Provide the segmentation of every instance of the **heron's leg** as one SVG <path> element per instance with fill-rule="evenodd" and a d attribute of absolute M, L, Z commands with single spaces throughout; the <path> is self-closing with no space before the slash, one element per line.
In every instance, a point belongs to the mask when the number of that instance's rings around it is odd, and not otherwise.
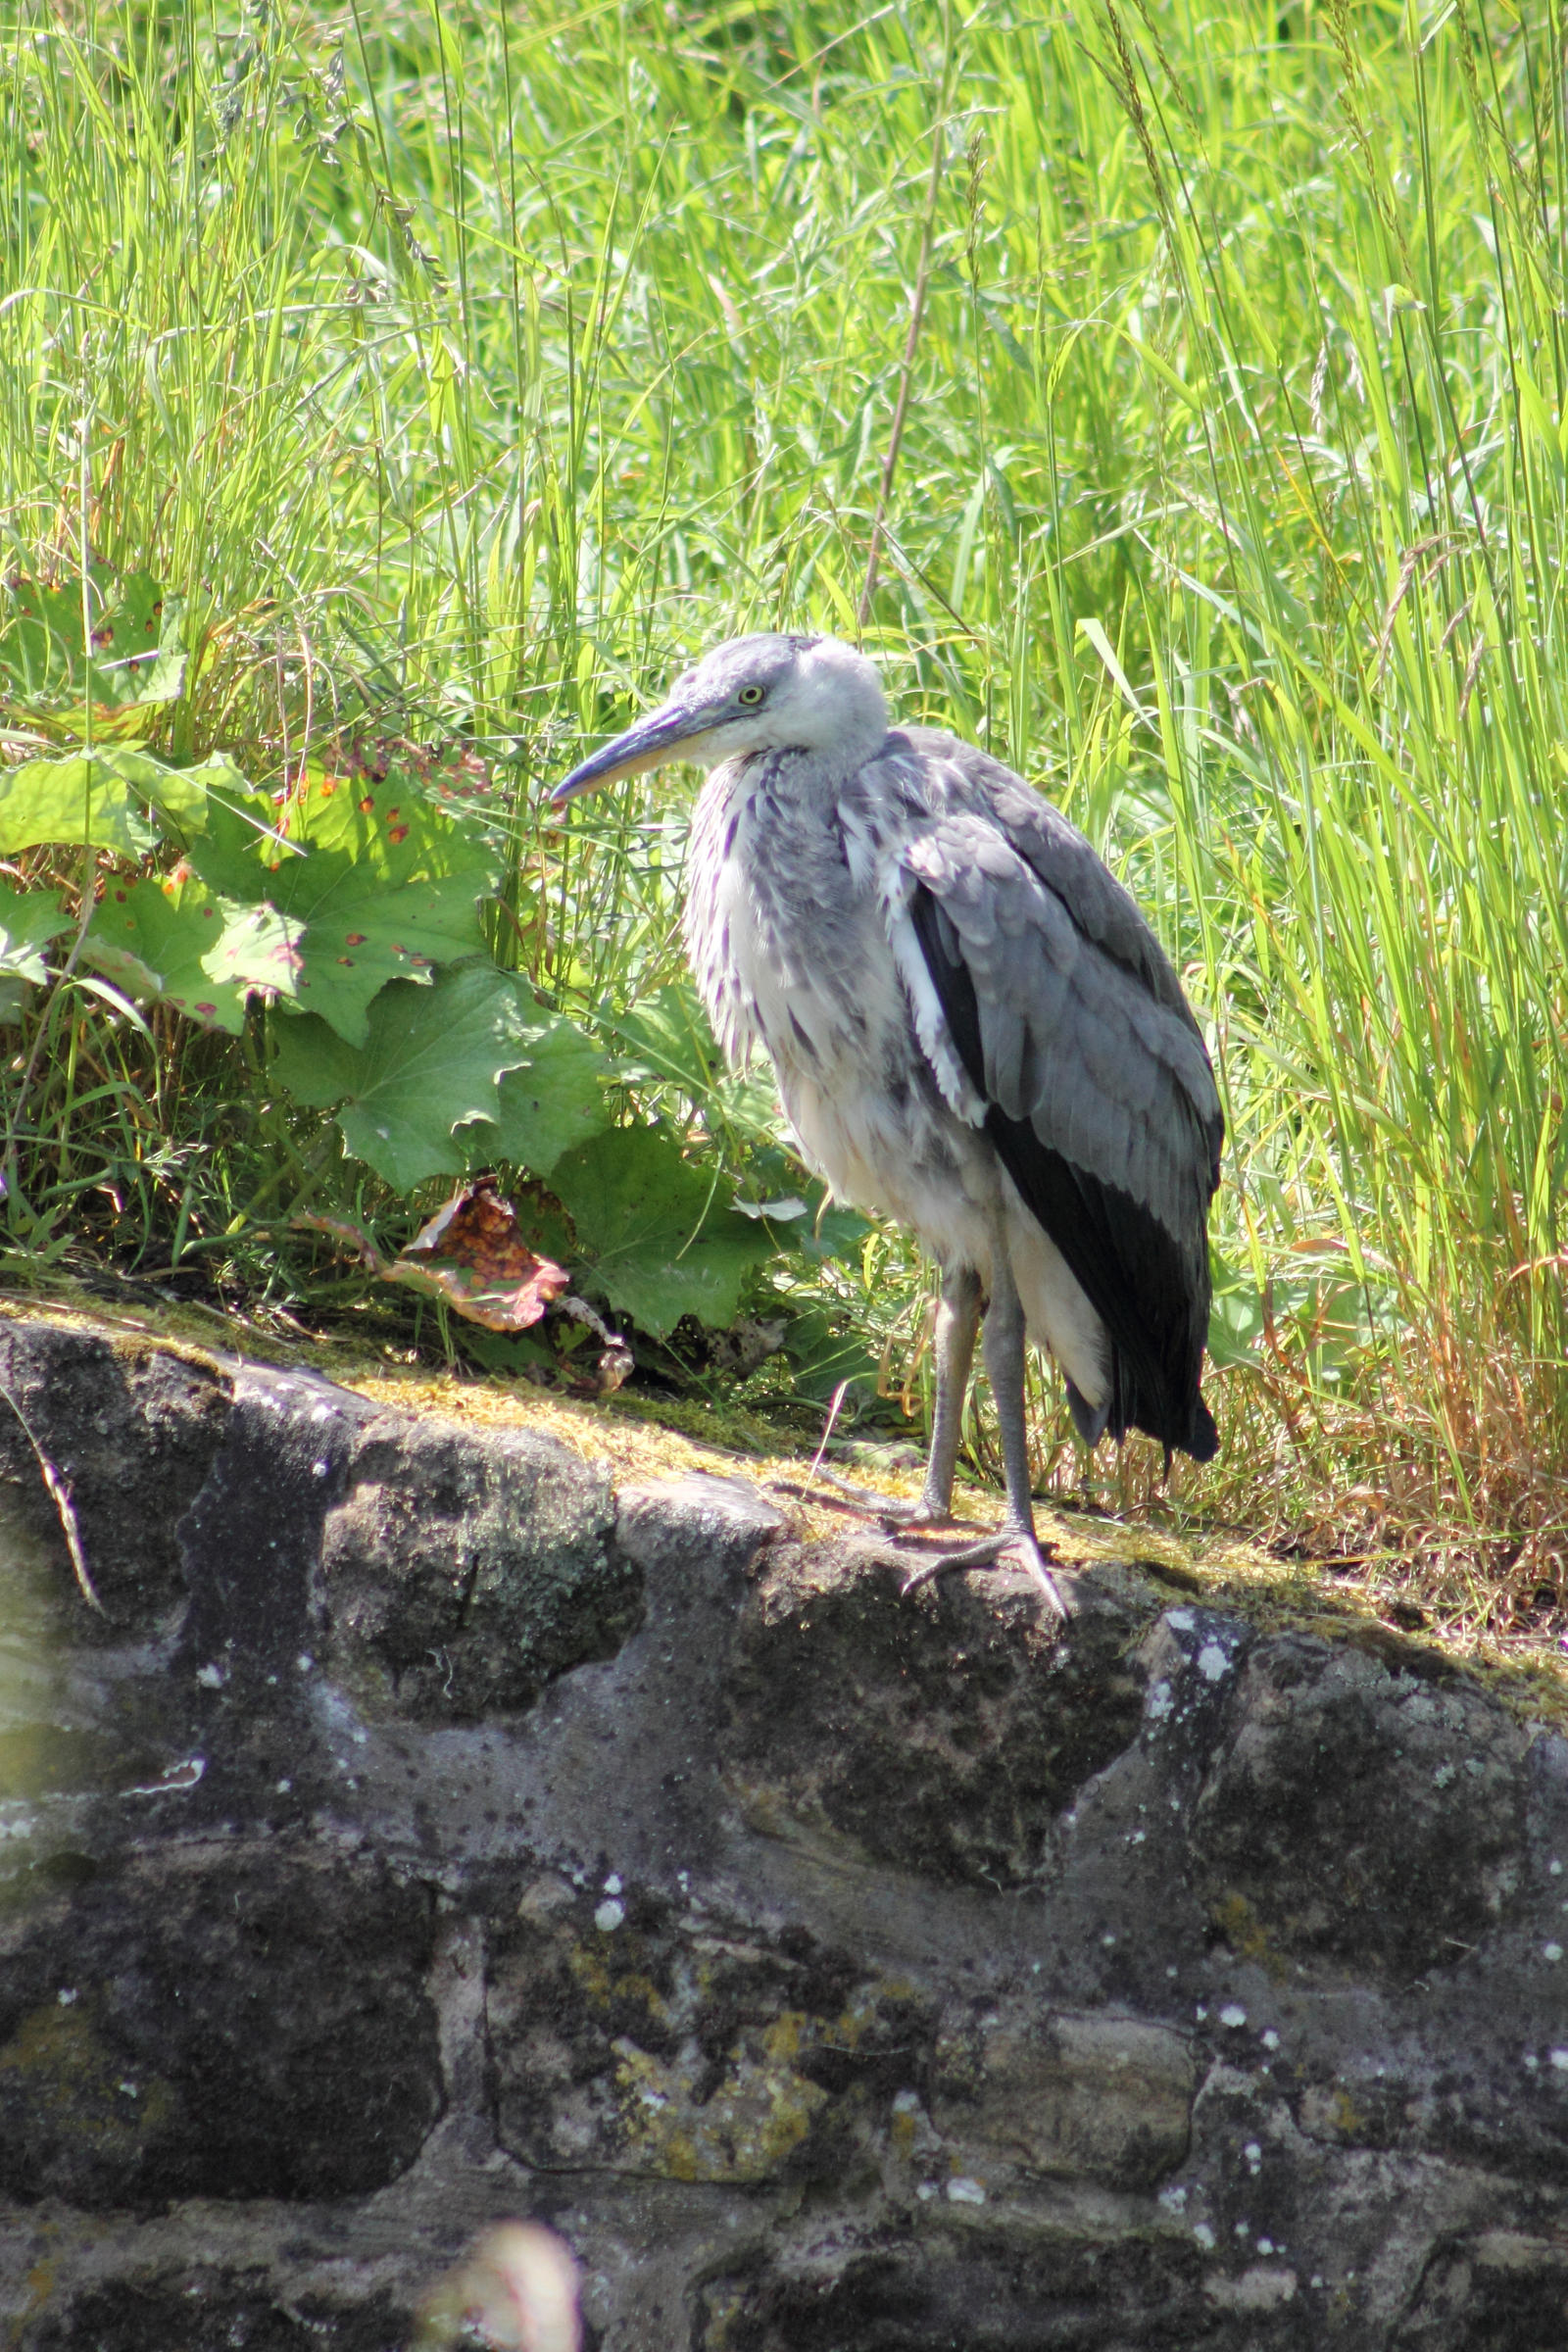
<path fill-rule="evenodd" d="M 945 1276 L 938 1306 L 935 1331 L 937 1393 L 926 1475 L 919 1497 L 911 1503 L 892 1504 L 879 1514 L 887 1523 L 902 1525 L 943 1525 L 951 1522 L 954 1479 L 961 1436 L 963 1409 L 980 1320 L 981 1287 L 977 1270 L 961 1265 Z"/>
<path fill-rule="evenodd" d="M 832 1494 L 817 1498 L 853 1514 L 874 1519 L 887 1528 L 901 1530 L 953 1524 L 952 1494 L 961 1435 L 963 1409 L 980 1320 L 982 1294 L 978 1272 L 964 1265 L 943 1278 L 935 1329 L 937 1394 L 927 1470 L 920 1494 L 913 1500 L 866 1492 L 816 1465 L 811 1482 L 832 1488 Z M 810 1489 L 776 1480 L 781 1491 L 805 1495 Z"/>
<path fill-rule="evenodd" d="M 925 1516 L 935 1521 L 950 1518 L 955 1472 L 961 1437 L 963 1410 L 980 1321 L 981 1286 L 977 1270 L 962 1265 L 945 1278 L 936 1319 L 935 1342 L 937 1392 L 927 1472 L 919 1503 Z"/>
<path fill-rule="evenodd" d="M 992 1298 L 985 1323 L 984 1346 L 986 1368 L 998 1416 L 1004 1458 L 1006 1503 L 1006 1525 L 1021 1532 L 1034 1542 L 1031 1485 L 1027 1449 L 1025 1403 L 1025 1316 L 1004 1246 L 996 1248 Z"/>
<path fill-rule="evenodd" d="M 1054 1611 L 1064 1619 L 1068 1614 L 1066 1603 L 1046 1565 L 1034 1529 L 1025 1418 L 1025 1317 L 1008 1259 L 1004 1226 L 1000 1205 L 993 1216 L 993 1280 L 984 1329 L 985 1362 L 999 1420 L 1004 1455 L 1006 1506 L 1003 1524 L 993 1537 L 926 1563 L 906 1581 L 906 1592 L 941 1573 L 1014 1559 L 1020 1561 L 1041 1586 Z"/>

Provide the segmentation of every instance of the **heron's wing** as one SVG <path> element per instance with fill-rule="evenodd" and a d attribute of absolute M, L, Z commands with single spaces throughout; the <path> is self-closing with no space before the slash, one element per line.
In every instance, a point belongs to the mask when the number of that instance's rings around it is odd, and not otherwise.
<path fill-rule="evenodd" d="M 1068 911 L 1076 929 L 1114 961 L 1142 980 L 1149 993 L 1198 1037 L 1200 1033 L 1176 974 L 1132 894 L 1114 877 L 1085 835 L 1017 773 L 978 749 L 936 730 L 910 729 L 901 739 L 908 751 L 886 763 L 920 778 L 923 800 L 933 815 L 974 815 L 1002 835 Z"/>
<path fill-rule="evenodd" d="M 1131 900 L 1070 826 L 1057 838 L 1029 788 L 985 762 L 1016 789 L 1022 814 L 963 774 L 961 792 L 931 791 L 928 819 L 911 825 L 898 855 L 899 883 L 889 885 L 890 932 L 935 1075 L 963 1116 L 982 1114 L 1004 1165 L 1104 1323 L 1118 1363 L 1110 1427 L 1134 1424 L 1200 1454 L 1213 1450 L 1212 1424 L 1197 1393 L 1210 1300 L 1205 1217 L 1217 1178 L 1223 1120 L 1209 1061 L 1176 977 Z M 956 1101 L 943 1066 L 956 1059 L 972 1097 Z"/>

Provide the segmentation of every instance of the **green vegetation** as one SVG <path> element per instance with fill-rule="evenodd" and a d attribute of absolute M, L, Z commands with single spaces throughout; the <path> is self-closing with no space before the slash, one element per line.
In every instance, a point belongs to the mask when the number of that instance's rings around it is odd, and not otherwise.
<path fill-rule="evenodd" d="M 1404 1551 L 1441 1606 L 1495 1616 L 1567 1580 L 1568 619 L 1568 102 L 1559 6 L 1220 6 L 911 1 L 896 9 L 386 6 L 373 12 L 7 3 L 0 524 L 3 548 L 0 972 L 10 1245 L 35 1261 L 87 1251 L 324 1310 L 360 1280 L 286 1219 L 307 1199 L 406 1236 L 462 1169 L 500 1160 L 587 1287 L 654 1333 L 777 1307 L 797 1337 L 749 1393 L 824 1396 L 840 1368 L 868 1361 L 919 1407 L 925 1285 L 899 1236 L 737 1217 L 727 1203 L 808 1194 L 773 1135 L 765 1089 L 719 1075 L 682 974 L 677 931 L 683 795 L 667 778 L 550 822 L 547 782 L 703 645 L 747 626 L 808 624 L 865 639 L 906 711 L 989 742 L 1059 802 L 1141 894 L 1209 1018 L 1233 1134 L 1217 1227 L 1220 1468 L 1178 1489 L 1192 1505 L 1355 1554 Z M 1042 1479 L 1076 1488 L 1084 1473 L 1048 1386 L 1039 1399 Z M 1159 1465 L 1131 1446 L 1111 1482 L 1139 1501 Z"/>

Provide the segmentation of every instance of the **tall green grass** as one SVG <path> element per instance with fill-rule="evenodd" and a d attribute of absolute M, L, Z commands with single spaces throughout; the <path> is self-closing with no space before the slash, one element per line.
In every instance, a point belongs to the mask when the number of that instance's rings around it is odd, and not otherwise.
<path fill-rule="evenodd" d="M 1026 769 L 1092 836 L 1147 903 L 1210 1023 L 1232 1132 L 1217 1221 L 1226 1461 L 1194 1499 L 1358 1549 L 1421 1543 L 1522 1582 L 1562 1582 L 1568 1481 L 1563 1098 L 1568 1067 L 1568 693 L 1564 31 L 1561 7 L 1120 4 L 690 7 L 271 8 L 7 6 L 6 288 L 0 322 L 0 531 L 13 574 L 75 562 L 85 479 L 92 550 L 183 597 L 193 674 L 168 748 L 226 745 L 275 775 L 337 725 L 468 738 L 515 791 L 509 941 L 568 1007 L 605 1016 L 678 970 L 679 789 L 636 787 L 561 834 L 538 813 L 543 783 L 707 640 L 781 622 L 863 636 L 907 713 L 952 724 Z M 119 1071 L 113 1115 L 180 1166 L 147 1194 L 149 1247 L 190 1181 L 178 1104 L 222 1095 L 208 1044 L 149 1053 L 82 1011 L 79 1049 Z M 857 1301 L 898 1380 L 919 1382 L 920 1276 L 906 1249 L 878 1244 Z M 1081 1477 L 1062 1426 L 1042 1403 L 1042 1472 L 1059 1484 Z"/>

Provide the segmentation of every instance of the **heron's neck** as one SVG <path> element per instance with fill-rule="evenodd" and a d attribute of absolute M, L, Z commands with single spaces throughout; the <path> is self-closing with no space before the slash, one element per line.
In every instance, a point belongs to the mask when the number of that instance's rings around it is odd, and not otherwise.
<path fill-rule="evenodd" d="M 879 716 L 875 723 L 848 730 L 830 743 L 799 743 L 782 745 L 764 756 L 780 787 L 791 796 L 808 803 L 827 805 L 836 800 L 845 785 L 877 753 L 886 737 L 886 721 Z"/>

